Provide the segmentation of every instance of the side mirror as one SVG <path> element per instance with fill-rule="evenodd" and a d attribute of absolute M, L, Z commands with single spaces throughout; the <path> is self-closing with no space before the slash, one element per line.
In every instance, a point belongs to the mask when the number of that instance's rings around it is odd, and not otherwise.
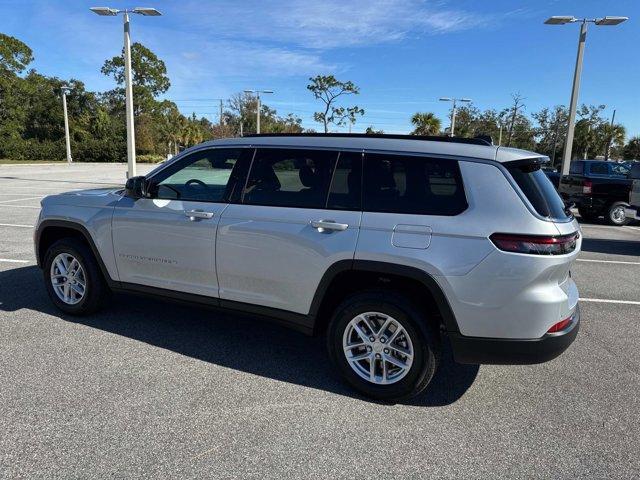
<path fill-rule="evenodd" d="M 127 179 L 125 186 L 125 196 L 136 199 L 141 198 L 146 196 L 146 192 L 147 182 L 144 176 L 137 176 Z"/>

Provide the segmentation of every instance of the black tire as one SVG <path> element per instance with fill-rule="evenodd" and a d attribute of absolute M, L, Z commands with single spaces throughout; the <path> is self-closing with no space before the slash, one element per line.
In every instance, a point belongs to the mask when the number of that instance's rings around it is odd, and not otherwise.
<path fill-rule="evenodd" d="M 353 388 L 368 397 L 385 402 L 396 402 L 416 396 L 425 389 L 435 374 L 440 358 L 440 341 L 437 331 L 428 322 L 424 313 L 405 297 L 381 291 L 368 291 L 349 297 L 337 307 L 328 327 L 327 343 L 330 359 L 345 382 Z M 343 337 L 350 321 L 363 312 L 379 312 L 392 317 L 400 322 L 409 335 L 413 344 L 414 352 L 413 362 L 406 375 L 395 383 L 384 385 L 372 383 L 359 376 L 348 363 L 343 348 Z"/>
<path fill-rule="evenodd" d="M 597 214 L 591 211 L 579 208 L 578 211 L 580 215 L 581 218 L 585 221 L 589 222 L 593 222 L 597 220 L 598 216 Z"/>
<path fill-rule="evenodd" d="M 624 207 L 628 207 L 628 204 L 625 202 L 619 201 L 611 204 L 608 209 L 605 218 L 610 225 L 617 226 L 623 226 L 628 224 L 631 220 L 624 217 Z M 620 209 L 622 209 L 622 216 L 619 215 Z"/>
<path fill-rule="evenodd" d="M 86 244 L 74 238 L 64 238 L 57 241 L 46 251 L 43 267 L 43 275 L 48 295 L 57 308 L 70 315 L 85 315 L 93 313 L 102 308 L 110 296 L 110 291 L 103 277 L 93 253 Z M 52 262 L 60 253 L 68 253 L 77 259 L 85 273 L 86 290 L 83 297 L 78 303 L 71 305 L 60 299 L 54 290 L 50 275 Z"/>

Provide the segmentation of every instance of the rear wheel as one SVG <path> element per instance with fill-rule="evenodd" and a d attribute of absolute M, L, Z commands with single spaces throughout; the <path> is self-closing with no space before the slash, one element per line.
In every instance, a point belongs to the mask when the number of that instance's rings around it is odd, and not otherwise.
<path fill-rule="evenodd" d="M 630 220 L 626 218 L 625 213 L 625 208 L 629 205 L 624 202 L 614 202 L 609 206 L 606 217 L 607 222 L 612 225 L 618 226 L 622 226 L 628 224 Z"/>
<path fill-rule="evenodd" d="M 406 298 L 382 292 L 369 292 L 351 296 L 337 308 L 329 326 L 327 339 L 330 358 L 345 381 L 358 391 L 374 399 L 391 402 L 413 397 L 426 388 L 435 373 L 439 359 L 439 343 L 436 332 L 427 323 L 425 316 Z"/>
<path fill-rule="evenodd" d="M 75 238 L 64 238 L 54 243 L 46 253 L 43 268 L 44 279 L 48 295 L 56 306 L 67 314 L 82 315 L 92 313 L 100 309 L 103 305 L 110 292 L 103 278 L 93 254 L 85 244 Z"/>

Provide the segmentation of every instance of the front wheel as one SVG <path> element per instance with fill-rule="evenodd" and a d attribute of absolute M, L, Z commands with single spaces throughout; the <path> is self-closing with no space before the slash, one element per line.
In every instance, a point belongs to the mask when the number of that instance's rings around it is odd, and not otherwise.
<path fill-rule="evenodd" d="M 329 326 L 327 339 L 330 358 L 342 377 L 350 386 L 369 397 L 386 402 L 400 401 L 415 396 L 427 387 L 437 369 L 440 348 L 437 334 L 420 311 L 406 298 L 382 292 L 370 292 L 351 296 L 337 308 Z"/>
<path fill-rule="evenodd" d="M 616 226 L 622 226 L 628 224 L 630 220 L 626 218 L 625 213 L 625 208 L 629 204 L 619 201 L 621 202 L 615 202 L 609 206 L 607 213 L 606 218 L 609 224 Z"/>
<path fill-rule="evenodd" d="M 104 280 L 94 257 L 87 245 L 73 238 L 63 238 L 52 245 L 46 253 L 43 268 L 44 279 L 48 295 L 56 306 L 66 313 L 74 315 L 82 315 L 92 313 L 100 309 L 103 305 L 110 292 Z"/>

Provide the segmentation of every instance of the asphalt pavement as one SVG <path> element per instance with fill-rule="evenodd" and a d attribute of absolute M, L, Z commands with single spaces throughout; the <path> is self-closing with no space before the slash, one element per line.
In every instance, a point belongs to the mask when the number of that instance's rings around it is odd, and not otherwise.
<path fill-rule="evenodd" d="M 531 366 L 469 366 L 454 364 L 448 351 L 429 391 L 406 404 L 382 405 L 363 399 L 341 384 L 328 363 L 323 338 L 310 338 L 253 318 L 131 296 L 116 295 L 109 308 L 93 316 L 78 318 L 63 315 L 53 307 L 45 292 L 41 271 L 35 266 L 32 238 L 42 196 L 60 191 L 122 184 L 126 165 L 78 164 L 25 166 L 0 165 L 0 478 L 509 478 L 640 478 L 640 226 L 612 227 L 603 224 L 582 224 L 583 250 L 571 271 L 581 293 L 582 328 L 575 343 L 562 356 L 548 363 Z"/>

